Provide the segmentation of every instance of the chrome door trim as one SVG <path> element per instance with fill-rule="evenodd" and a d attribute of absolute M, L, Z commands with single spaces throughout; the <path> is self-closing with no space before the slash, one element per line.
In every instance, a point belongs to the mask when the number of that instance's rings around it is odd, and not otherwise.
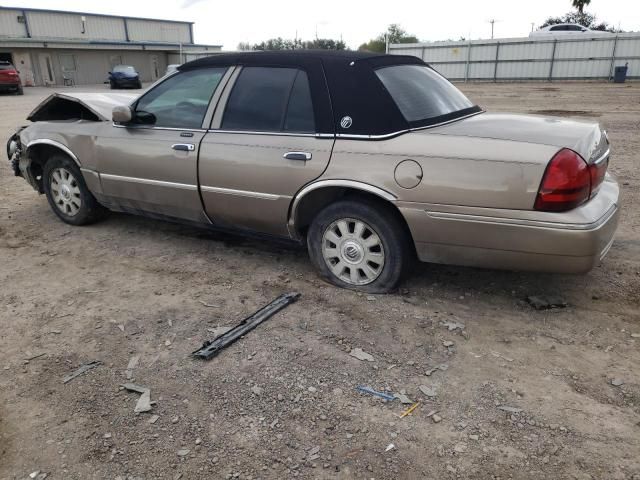
<path fill-rule="evenodd" d="M 298 207 L 301 200 L 309 193 L 315 190 L 326 187 L 340 187 L 351 188 L 368 192 L 378 196 L 388 201 L 394 201 L 398 199 L 394 194 L 375 186 L 365 183 L 357 181 L 341 179 L 327 179 L 308 184 L 304 187 L 296 194 L 290 209 L 290 213 L 288 223 L 288 229 L 291 237 L 297 240 L 298 236 L 295 224 L 295 222 Z"/>
<path fill-rule="evenodd" d="M 198 128 L 187 128 L 165 127 L 150 126 L 138 125 L 123 125 L 112 122 L 112 126 L 118 128 L 123 128 L 135 130 L 161 130 L 172 131 L 191 132 L 195 132 L 206 133 L 207 131 L 206 129 Z"/>
<path fill-rule="evenodd" d="M 190 190 L 197 191 L 197 185 L 186 184 L 180 183 L 163 181 L 143 178 L 123 176 L 117 175 L 100 173 L 100 178 L 103 179 L 136 183 L 158 186 Z"/>
<path fill-rule="evenodd" d="M 47 139 L 37 139 L 32 141 L 27 144 L 26 148 L 27 152 L 32 146 L 40 144 L 44 144 L 56 147 L 64 152 L 76 163 L 78 167 L 81 167 L 81 163 L 76 156 L 68 147 L 61 143 L 53 140 Z"/>
<path fill-rule="evenodd" d="M 332 139 L 336 136 L 333 134 L 311 133 L 280 132 L 260 131 L 229 130 L 215 129 L 211 129 L 206 132 L 209 133 L 237 134 L 261 135 L 274 136 L 300 137 L 323 138 Z"/>
<path fill-rule="evenodd" d="M 200 187 L 202 191 L 207 192 L 225 194 L 239 196 L 262 199 L 267 200 L 274 200 L 292 198 L 289 196 L 281 195 L 259 192 L 240 190 L 219 187 L 205 186 L 203 185 Z"/>

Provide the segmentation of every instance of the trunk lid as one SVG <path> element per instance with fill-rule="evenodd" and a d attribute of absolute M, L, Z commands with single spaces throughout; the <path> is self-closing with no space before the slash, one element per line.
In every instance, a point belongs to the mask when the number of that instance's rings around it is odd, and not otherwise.
<path fill-rule="evenodd" d="M 596 161 L 606 153 L 609 144 L 606 134 L 596 122 L 543 116 L 499 113 L 485 113 L 462 120 L 424 131 L 433 134 L 486 138 L 554 146 L 559 148 L 568 148 L 578 153 L 589 163 Z"/>

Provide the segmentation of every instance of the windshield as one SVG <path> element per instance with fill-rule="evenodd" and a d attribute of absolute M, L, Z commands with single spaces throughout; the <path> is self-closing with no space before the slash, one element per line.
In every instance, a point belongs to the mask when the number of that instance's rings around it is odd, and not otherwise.
<path fill-rule="evenodd" d="M 131 74 L 135 74 L 136 72 L 133 66 L 122 65 L 118 65 L 114 67 L 113 72 L 124 73 Z"/>
<path fill-rule="evenodd" d="M 376 70 L 376 74 L 392 97 L 407 122 L 411 124 L 420 123 L 440 117 L 451 117 L 456 113 L 472 113 L 472 111 L 481 111 L 467 97 L 446 79 L 429 67 L 421 65 L 396 65 L 382 68 Z"/>

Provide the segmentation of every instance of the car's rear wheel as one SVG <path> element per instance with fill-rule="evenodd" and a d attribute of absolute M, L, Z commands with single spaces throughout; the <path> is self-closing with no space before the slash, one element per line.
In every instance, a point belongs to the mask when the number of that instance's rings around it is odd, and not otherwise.
<path fill-rule="evenodd" d="M 108 210 L 99 204 L 87 187 L 83 177 L 77 165 L 67 156 L 56 154 L 47 161 L 43 170 L 43 185 L 49 204 L 56 215 L 66 223 L 73 225 L 86 225 L 97 221 L 105 217 Z"/>
<path fill-rule="evenodd" d="M 16 95 L 23 95 L 24 93 L 22 85 L 18 85 L 18 86 L 16 90 Z"/>
<path fill-rule="evenodd" d="M 307 235 L 307 242 L 310 256 L 322 277 L 337 286 L 372 293 L 385 293 L 396 288 L 407 270 L 412 252 L 406 229 L 399 219 L 397 213 L 385 205 L 363 200 L 343 200 L 332 204 L 321 211 L 313 221 Z"/>

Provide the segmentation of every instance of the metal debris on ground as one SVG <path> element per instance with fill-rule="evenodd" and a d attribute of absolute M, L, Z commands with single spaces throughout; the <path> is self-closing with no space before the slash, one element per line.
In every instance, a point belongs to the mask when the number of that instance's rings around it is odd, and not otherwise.
<path fill-rule="evenodd" d="M 501 406 L 497 406 L 498 409 L 509 413 L 518 413 L 522 412 L 522 409 L 520 408 L 503 405 L 499 405 Z"/>
<path fill-rule="evenodd" d="M 446 340 L 442 342 L 443 346 L 447 348 L 450 348 L 454 346 L 454 342 L 452 341 Z"/>
<path fill-rule="evenodd" d="M 618 378 L 614 378 L 612 379 L 611 380 L 611 385 L 616 386 L 621 386 L 625 383 L 624 382 L 622 379 Z"/>
<path fill-rule="evenodd" d="M 392 443 L 391 443 L 386 447 L 385 452 L 387 452 L 395 448 L 395 445 Z"/>
<path fill-rule="evenodd" d="M 120 385 L 128 391 L 132 391 L 141 394 L 135 407 L 134 410 L 135 413 L 141 413 L 150 411 L 152 409 L 150 395 L 150 389 L 145 387 L 139 386 L 135 384 L 131 383 L 128 383 Z"/>
<path fill-rule="evenodd" d="M 396 397 L 390 394 L 378 391 L 375 390 L 370 387 L 366 386 L 357 386 L 356 388 L 358 391 L 380 397 L 381 398 L 388 401 L 392 401 L 396 399 Z"/>
<path fill-rule="evenodd" d="M 407 409 L 400 414 L 399 417 L 402 418 L 406 417 L 406 416 L 411 414 L 419 405 L 421 403 L 417 402 L 416 402 Z"/>
<path fill-rule="evenodd" d="M 65 384 L 69 382 L 79 376 L 98 366 L 103 363 L 100 361 L 93 361 L 86 364 L 80 366 L 80 367 L 63 378 L 63 383 Z"/>
<path fill-rule="evenodd" d="M 300 296 L 299 293 L 293 292 L 281 295 L 269 304 L 263 307 L 250 316 L 246 318 L 235 327 L 211 341 L 206 341 L 200 349 L 192 353 L 192 355 L 199 358 L 208 359 L 212 358 L 228 345 L 255 328 L 260 324 L 289 305 L 297 301 Z"/>
<path fill-rule="evenodd" d="M 374 361 L 374 357 L 370 354 L 366 352 L 359 348 L 355 348 L 350 351 L 349 355 L 362 361 L 368 361 L 372 362 Z"/>
<path fill-rule="evenodd" d="M 560 308 L 565 308 L 569 305 L 565 300 L 557 297 L 533 296 L 528 296 L 526 299 L 527 303 L 533 308 L 537 310 L 544 310 Z"/>

